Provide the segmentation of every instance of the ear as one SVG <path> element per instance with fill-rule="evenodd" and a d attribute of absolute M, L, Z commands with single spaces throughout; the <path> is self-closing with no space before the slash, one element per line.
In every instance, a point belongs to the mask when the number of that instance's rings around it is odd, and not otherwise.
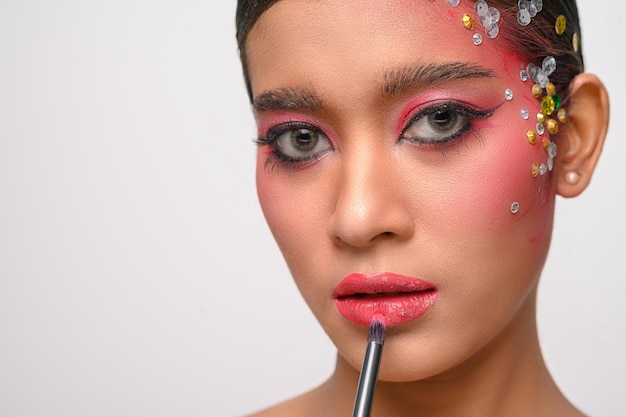
<path fill-rule="evenodd" d="M 567 123 L 557 137 L 558 153 L 555 161 L 554 178 L 556 185 L 556 193 L 564 197 L 575 197 L 584 191 L 588 185 L 601 153 L 608 127 L 609 117 L 609 100 L 607 91 L 602 82 L 595 75 L 584 73 L 576 76 L 570 83 L 570 99 L 567 111 L 568 117 Z"/>

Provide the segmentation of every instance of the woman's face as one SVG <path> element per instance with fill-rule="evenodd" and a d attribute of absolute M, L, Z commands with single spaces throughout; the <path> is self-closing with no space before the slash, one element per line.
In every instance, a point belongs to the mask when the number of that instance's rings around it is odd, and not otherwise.
<path fill-rule="evenodd" d="M 469 31 L 461 22 L 464 12 L 475 14 L 468 6 L 450 7 L 443 1 L 310 1 L 282 0 L 265 12 L 247 37 L 247 53 L 260 143 L 257 161 L 257 192 L 265 215 L 302 295 L 343 356 L 355 369 L 360 367 L 369 321 L 375 312 L 384 315 L 388 325 L 385 353 L 380 374 L 382 380 L 405 381 L 426 378 L 454 368 L 478 352 L 484 352 L 528 331 L 533 325 L 534 291 L 549 247 L 554 199 L 550 174 L 531 176 L 531 164 L 547 162 L 547 154 L 539 140 L 531 146 L 525 133 L 535 127 L 540 102 L 531 95 L 532 81 L 520 81 L 523 58 L 510 51 L 501 35 L 489 40 L 481 26 Z M 471 36 L 482 32 L 484 43 L 475 47 Z M 519 113 L 524 107 L 532 115 L 525 121 Z M 517 214 L 510 210 L 513 202 L 520 203 Z M 512 90 L 513 100 L 505 99 L 505 90 Z"/>

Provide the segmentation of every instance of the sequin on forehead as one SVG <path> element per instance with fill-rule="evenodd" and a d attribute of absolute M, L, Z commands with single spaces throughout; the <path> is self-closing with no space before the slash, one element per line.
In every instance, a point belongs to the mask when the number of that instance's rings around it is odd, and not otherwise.
<path fill-rule="evenodd" d="M 526 82 L 528 80 L 529 76 L 528 72 L 524 69 L 523 68 L 520 72 L 520 77 L 521 81 Z"/>
<path fill-rule="evenodd" d="M 544 135 L 545 132 L 545 128 L 544 124 L 540 123 L 539 122 L 536 126 L 536 130 L 539 135 Z"/>
<path fill-rule="evenodd" d="M 542 69 L 546 74 L 548 76 L 552 74 L 556 69 L 557 65 L 556 60 L 553 56 L 548 56 L 546 57 L 545 57 L 542 63 Z"/>
<path fill-rule="evenodd" d="M 551 141 L 549 144 L 548 151 L 548 155 L 550 158 L 554 158 L 556 156 L 557 152 L 557 144 Z"/>
<path fill-rule="evenodd" d="M 483 38 L 481 34 L 477 33 L 475 33 L 472 38 L 473 43 L 477 46 L 483 43 Z"/>
<path fill-rule="evenodd" d="M 448 5 L 453 6 L 451 7 L 455 7 L 459 5 L 460 1 L 461 0 L 446 0 Z"/>
<path fill-rule="evenodd" d="M 488 6 L 487 1 L 483 0 L 477 0 L 474 6 L 474 9 L 478 17 L 477 21 L 469 14 L 464 15 L 463 20 L 464 26 L 469 29 L 474 29 L 477 23 L 485 29 L 485 34 L 488 38 L 493 39 L 497 37 L 500 31 L 498 23 L 500 20 L 500 12 L 497 8 Z M 479 39 L 475 34 L 473 37 L 473 43 L 479 46 L 482 42 L 482 34 Z"/>
<path fill-rule="evenodd" d="M 555 24 L 555 30 L 558 35 L 562 35 L 566 30 L 567 22 L 565 15 L 561 15 L 557 17 Z"/>
<path fill-rule="evenodd" d="M 463 24 L 466 28 L 471 30 L 475 28 L 475 21 L 473 17 L 469 14 L 464 14 L 464 17 L 463 15 L 462 20 Z"/>
<path fill-rule="evenodd" d="M 533 64 L 531 63 L 529 63 L 526 69 L 529 76 L 529 77 L 534 79 L 536 76 L 539 69 Z"/>
<path fill-rule="evenodd" d="M 514 93 L 513 92 L 511 89 L 506 89 L 505 92 L 505 98 L 507 101 L 511 101 L 514 97 Z"/>
<path fill-rule="evenodd" d="M 529 117 L 529 112 L 526 108 L 522 108 L 520 111 L 521 118 L 524 120 L 527 120 Z"/>
<path fill-rule="evenodd" d="M 555 108 L 555 103 L 554 99 L 550 96 L 547 96 L 542 99 L 541 105 L 544 114 L 548 116 L 550 115 L 554 112 Z"/>
<path fill-rule="evenodd" d="M 492 39 L 493 39 L 498 36 L 499 32 L 499 27 L 496 23 L 492 23 L 485 27 L 485 31 L 488 37 Z"/>
<path fill-rule="evenodd" d="M 537 113 L 537 122 L 541 124 L 545 123 L 546 117 L 542 112 L 538 112 L 540 113 Z"/>
<path fill-rule="evenodd" d="M 490 7 L 486 10 L 488 11 L 482 15 L 479 16 L 479 22 L 482 26 L 486 27 L 492 24 L 497 23 L 499 22 L 500 18 L 500 13 L 498 9 L 494 7 Z"/>
<path fill-rule="evenodd" d="M 518 0 L 518 9 L 517 18 L 518 22 L 523 26 L 529 25 L 534 17 L 542 10 L 543 6 L 543 0 Z"/>
<path fill-rule="evenodd" d="M 488 6 L 485 0 L 480 0 L 475 3 L 475 10 L 479 17 L 487 13 L 488 9 Z"/>
<path fill-rule="evenodd" d="M 537 177 L 539 173 L 539 164 L 535 162 L 534 161 L 531 165 L 531 174 L 533 177 Z"/>
<path fill-rule="evenodd" d="M 557 121 L 553 119 L 549 119 L 548 122 L 548 130 L 550 134 L 554 135 L 558 133 L 559 126 Z"/>
<path fill-rule="evenodd" d="M 517 15 L 517 19 L 519 23 L 523 26 L 525 26 L 529 25 L 531 21 L 531 17 L 529 12 L 527 11 L 529 10 L 523 9 L 525 10 L 520 10 Z"/>

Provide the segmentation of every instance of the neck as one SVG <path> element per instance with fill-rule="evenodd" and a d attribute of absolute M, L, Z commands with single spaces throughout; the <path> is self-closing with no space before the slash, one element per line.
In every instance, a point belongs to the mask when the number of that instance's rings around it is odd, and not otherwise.
<path fill-rule="evenodd" d="M 515 417 L 582 416 L 561 394 L 548 372 L 542 357 L 538 341 L 535 314 L 535 297 L 531 296 L 509 325 L 500 335 L 472 357 L 460 365 L 439 375 L 420 381 L 397 383 L 378 381 L 372 416 L 414 417 L 419 416 L 440 417 L 493 417 L 500 416 Z M 329 410 L 340 411 L 346 416 L 345 410 L 351 408 L 359 373 L 338 355 L 335 373 L 325 385 L 329 412 L 324 415 L 335 415 Z"/>

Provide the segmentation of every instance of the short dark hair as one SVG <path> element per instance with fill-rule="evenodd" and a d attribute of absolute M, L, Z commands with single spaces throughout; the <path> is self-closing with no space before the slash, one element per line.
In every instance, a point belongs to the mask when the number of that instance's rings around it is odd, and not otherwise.
<path fill-rule="evenodd" d="M 546 56 L 554 56 L 559 67 L 550 77 L 565 106 L 569 100 L 569 83 L 578 74 L 584 71 L 581 37 L 578 9 L 575 0 L 548 0 L 543 2 L 543 8 L 532 20 L 528 26 L 522 26 L 517 22 L 518 0 L 489 0 L 500 9 L 502 22 L 500 26 L 507 29 L 501 31 L 500 34 L 522 58 L 530 63 L 540 66 Z M 279 0 L 238 0 L 236 12 L 236 34 L 246 87 L 252 101 L 252 93 L 248 70 L 246 54 L 246 39 L 250 31 L 261 15 Z M 565 17 L 567 23 L 565 31 L 562 35 L 556 34 L 555 25 L 557 18 L 562 15 Z"/>

